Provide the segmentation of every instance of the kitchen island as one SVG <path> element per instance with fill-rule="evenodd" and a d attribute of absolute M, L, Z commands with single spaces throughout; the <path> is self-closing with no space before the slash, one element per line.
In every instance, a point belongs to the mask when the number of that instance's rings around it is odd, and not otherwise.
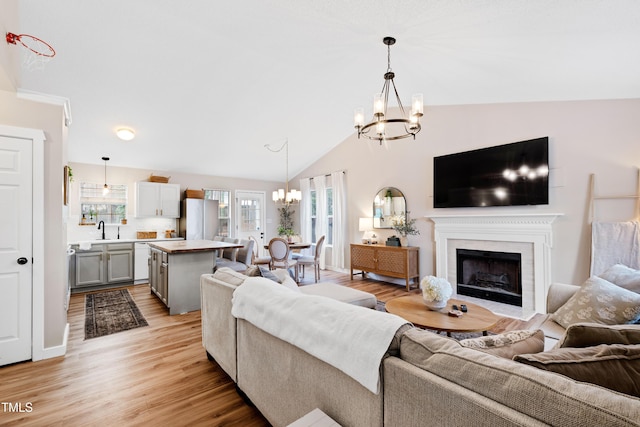
<path fill-rule="evenodd" d="M 184 240 L 182 241 L 169 241 L 148 243 L 151 252 L 150 271 L 149 281 L 151 292 L 158 296 L 169 309 L 169 315 L 180 314 L 201 309 L 200 294 L 200 275 L 208 273 L 212 273 L 215 267 L 217 250 L 229 248 L 242 248 L 241 244 L 207 240 Z"/>

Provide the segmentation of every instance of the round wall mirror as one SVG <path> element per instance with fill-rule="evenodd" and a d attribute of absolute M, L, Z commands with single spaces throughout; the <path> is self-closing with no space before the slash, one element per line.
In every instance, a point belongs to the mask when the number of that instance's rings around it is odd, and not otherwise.
<path fill-rule="evenodd" d="M 376 194 L 373 204 L 373 224 L 374 228 L 390 229 L 393 225 L 393 219 L 402 216 L 406 216 L 406 201 L 402 192 L 396 188 L 392 187 L 385 187 Z"/>

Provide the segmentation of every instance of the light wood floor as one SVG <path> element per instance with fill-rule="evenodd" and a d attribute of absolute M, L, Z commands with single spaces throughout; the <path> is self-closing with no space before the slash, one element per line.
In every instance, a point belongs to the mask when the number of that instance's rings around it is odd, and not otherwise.
<path fill-rule="evenodd" d="M 128 286 L 128 288 L 150 326 L 84 341 L 84 294 L 72 295 L 68 317 L 70 332 L 67 354 L 63 357 L 36 362 L 25 362 L 0 368 L 0 402 L 19 403 L 24 411 L 30 402 L 31 412 L 9 412 L 5 404 L 0 404 L 0 425 L 5 426 L 150 426 L 269 426 L 267 422 L 256 409 L 248 405 L 238 396 L 234 384 L 215 362 L 209 362 L 201 343 L 200 311 L 169 317 L 168 311 L 156 297 L 151 295 L 147 285 Z M 350 275 L 323 271 L 322 280 L 354 287 L 375 294 L 382 302 L 407 293 L 404 287 L 357 277 L 350 281 Z M 511 320 L 499 323 L 493 331 L 524 328 L 536 323 L 536 319 L 530 322 Z M 303 280 L 302 285 L 313 283 L 313 273 Z"/>

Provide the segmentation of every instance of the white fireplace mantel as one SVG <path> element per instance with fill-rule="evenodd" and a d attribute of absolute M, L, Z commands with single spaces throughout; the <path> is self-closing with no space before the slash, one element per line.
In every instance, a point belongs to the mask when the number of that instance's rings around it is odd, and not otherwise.
<path fill-rule="evenodd" d="M 490 214 L 446 215 L 431 215 L 425 217 L 434 222 L 434 238 L 436 246 L 436 276 L 445 278 L 451 282 L 455 281 L 455 277 L 448 277 L 451 271 L 449 263 L 453 262 L 448 255 L 451 242 L 459 240 L 467 240 L 493 242 L 529 243 L 533 246 L 533 280 L 532 300 L 522 306 L 525 311 L 534 310 L 540 313 L 546 313 L 546 293 L 551 281 L 551 251 L 553 239 L 552 223 L 562 213 L 540 213 L 538 214 Z"/>

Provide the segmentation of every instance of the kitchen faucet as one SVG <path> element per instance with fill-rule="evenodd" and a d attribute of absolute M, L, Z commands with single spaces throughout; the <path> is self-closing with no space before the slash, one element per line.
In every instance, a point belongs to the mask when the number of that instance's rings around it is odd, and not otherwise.
<path fill-rule="evenodd" d="M 98 224 L 98 228 L 99 230 L 102 229 L 102 240 L 105 240 L 105 228 L 104 221 L 100 220 Z"/>

